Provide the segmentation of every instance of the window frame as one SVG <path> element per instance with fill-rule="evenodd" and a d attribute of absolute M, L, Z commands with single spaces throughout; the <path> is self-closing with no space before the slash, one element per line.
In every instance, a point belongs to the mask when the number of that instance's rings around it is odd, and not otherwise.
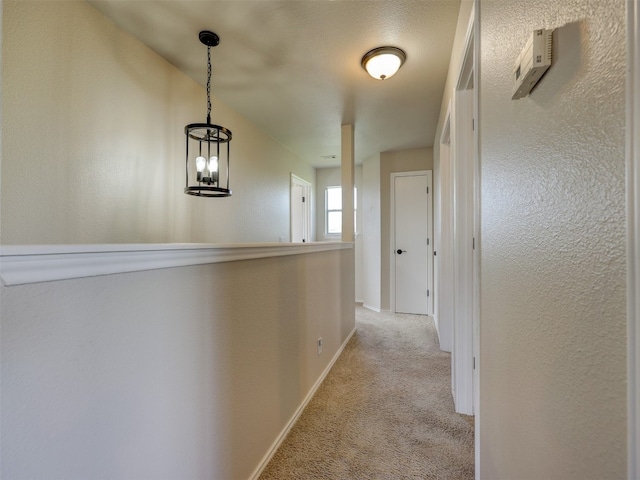
<path fill-rule="evenodd" d="M 342 201 L 340 205 L 342 207 L 339 209 L 329 209 L 329 190 L 334 189 L 338 189 L 340 192 L 340 198 L 342 198 L 341 193 L 342 187 L 339 185 L 331 185 L 326 187 L 325 188 L 325 192 L 324 215 L 325 219 L 324 226 L 324 233 L 325 237 L 340 237 L 342 234 L 342 223 L 340 223 L 340 230 L 337 232 L 329 232 L 329 213 L 334 212 L 339 212 L 342 214 L 343 211 L 342 206 Z M 357 187 L 358 186 L 354 185 L 354 233 L 357 234 Z"/>

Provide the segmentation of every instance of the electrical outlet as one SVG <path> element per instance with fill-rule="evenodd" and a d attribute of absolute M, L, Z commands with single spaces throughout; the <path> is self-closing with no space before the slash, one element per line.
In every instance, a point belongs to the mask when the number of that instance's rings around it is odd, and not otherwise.
<path fill-rule="evenodd" d="M 317 343 L 317 350 L 319 356 L 322 353 L 323 349 L 323 341 L 322 337 L 319 337 Z"/>

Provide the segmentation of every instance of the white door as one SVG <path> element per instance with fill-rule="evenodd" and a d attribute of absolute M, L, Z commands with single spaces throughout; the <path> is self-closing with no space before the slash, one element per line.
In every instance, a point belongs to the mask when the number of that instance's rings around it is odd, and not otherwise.
<path fill-rule="evenodd" d="M 408 172 L 392 175 L 392 231 L 392 274 L 392 308 L 395 312 L 415 314 L 432 314 L 431 277 L 432 273 L 431 242 L 431 191 L 431 172 Z"/>
<path fill-rule="evenodd" d="M 290 206 L 291 220 L 290 224 L 291 232 L 291 242 L 296 243 L 305 243 L 310 241 L 310 200 L 311 184 L 291 173 L 291 189 Z"/>

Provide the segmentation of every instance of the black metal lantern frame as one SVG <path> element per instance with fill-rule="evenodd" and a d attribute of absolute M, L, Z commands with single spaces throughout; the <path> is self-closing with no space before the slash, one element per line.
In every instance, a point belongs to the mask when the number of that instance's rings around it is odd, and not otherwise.
<path fill-rule="evenodd" d="M 186 148 L 186 185 L 183 193 L 191 195 L 205 197 L 225 197 L 233 195 L 230 186 L 230 144 L 232 137 L 231 131 L 224 127 L 211 123 L 211 57 L 210 48 L 219 44 L 219 38 L 215 33 L 208 31 L 202 31 L 199 35 L 200 41 L 207 46 L 208 65 L 207 80 L 207 118 L 206 123 L 195 123 L 185 126 Z"/>

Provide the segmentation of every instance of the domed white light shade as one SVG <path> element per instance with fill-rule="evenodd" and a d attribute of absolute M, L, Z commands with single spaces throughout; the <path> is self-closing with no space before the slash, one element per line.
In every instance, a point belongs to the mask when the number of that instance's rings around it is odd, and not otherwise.
<path fill-rule="evenodd" d="M 406 55 L 401 49 L 394 47 L 379 47 L 366 53 L 362 59 L 361 64 L 364 69 L 374 78 L 381 80 L 388 79 L 396 73 L 405 61 Z"/>

